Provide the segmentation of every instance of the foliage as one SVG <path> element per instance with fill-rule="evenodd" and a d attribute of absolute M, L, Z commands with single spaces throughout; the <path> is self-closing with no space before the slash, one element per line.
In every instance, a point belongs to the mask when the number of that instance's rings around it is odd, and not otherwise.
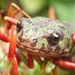
<path fill-rule="evenodd" d="M 19 0 L 19 2 L 22 7 L 26 12 L 27 10 L 27 14 L 28 13 L 31 15 L 37 15 L 35 14 L 39 15 L 40 14 L 40 16 L 42 12 L 43 16 L 46 16 L 48 14 L 48 10 L 51 6 L 52 7 L 56 10 L 55 11 L 57 19 L 66 20 L 75 20 L 75 14 L 74 16 L 75 10 L 75 0 Z M 39 14 L 37 14 L 38 12 Z"/>

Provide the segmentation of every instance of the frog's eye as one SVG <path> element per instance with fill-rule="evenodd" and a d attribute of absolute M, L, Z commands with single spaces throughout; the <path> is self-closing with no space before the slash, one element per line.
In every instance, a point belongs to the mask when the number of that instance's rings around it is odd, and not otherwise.
<path fill-rule="evenodd" d="M 30 44 L 33 46 L 35 46 L 37 42 L 37 37 L 36 39 L 33 35 L 30 39 Z"/>
<path fill-rule="evenodd" d="M 52 33 L 47 39 L 49 44 L 54 46 L 54 45 L 58 44 L 60 39 L 60 35 L 57 33 Z"/>
<path fill-rule="evenodd" d="M 18 33 L 22 28 L 21 22 L 18 22 L 17 25 Z"/>

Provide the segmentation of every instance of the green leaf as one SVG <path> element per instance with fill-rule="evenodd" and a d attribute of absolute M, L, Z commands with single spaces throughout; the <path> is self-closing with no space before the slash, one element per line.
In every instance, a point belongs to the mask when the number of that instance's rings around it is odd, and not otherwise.
<path fill-rule="evenodd" d="M 23 10 L 32 15 L 33 14 L 37 13 L 38 12 L 46 6 L 46 0 L 19 0 L 20 5 L 22 6 Z"/>

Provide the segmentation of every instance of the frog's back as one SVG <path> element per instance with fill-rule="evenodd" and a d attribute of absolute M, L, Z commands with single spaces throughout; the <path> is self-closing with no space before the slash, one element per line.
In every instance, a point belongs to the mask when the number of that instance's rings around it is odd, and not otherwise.
<path fill-rule="evenodd" d="M 75 22 L 73 21 L 63 21 L 63 23 L 65 23 L 68 27 L 69 28 L 71 33 L 74 32 L 75 32 Z"/>
<path fill-rule="evenodd" d="M 44 35 L 45 33 L 49 33 L 50 35 L 50 33 L 58 31 L 58 32 L 61 31 L 64 33 L 65 32 L 66 33 L 68 33 L 64 31 L 67 31 L 67 25 L 66 24 L 62 22 L 57 20 L 53 20 L 49 18 L 41 17 L 36 17 L 34 18 L 29 18 L 31 19 L 23 18 L 21 21 L 22 25 L 24 25 L 23 30 L 24 33 L 28 34 L 29 33 L 28 37 L 32 36 L 30 35 L 35 35 L 37 37 Z"/>

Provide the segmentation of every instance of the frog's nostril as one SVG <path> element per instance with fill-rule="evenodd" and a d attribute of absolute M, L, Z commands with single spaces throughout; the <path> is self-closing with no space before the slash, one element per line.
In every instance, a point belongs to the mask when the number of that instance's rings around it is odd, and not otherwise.
<path fill-rule="evenodd" d="M 33 46 L 35 46 L 37 42 L 37 40 L 33 35 L 30 39 L 30 44 Z"/>

